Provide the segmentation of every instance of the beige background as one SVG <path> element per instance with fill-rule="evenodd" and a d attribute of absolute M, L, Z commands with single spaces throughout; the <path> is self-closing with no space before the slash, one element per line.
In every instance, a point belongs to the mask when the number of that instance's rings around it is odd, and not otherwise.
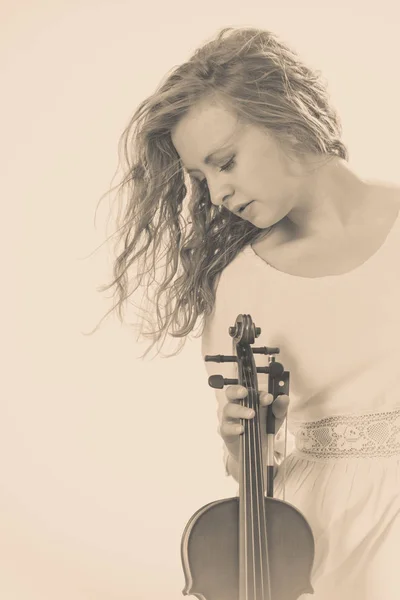
<path fill-rule="evenodd" d="M 3 386 L 0 421 L 0 598 L 6 600 L 147 600 L 180 598 L 183 581 L 179 550 L 182 529 L 193 512 L 208 501 L 234 494 L 235 484 L 224 476 L 212 389 L 208 388 L 197 341 L 191 342 L 177 359 L 138 361 L 139 348 L 130 330 L 111 318 L 92 338 L 81 335 L 95 326 L 110 304 L 95 289 L 109 278 L 111 259 L 106 245 L 92 254 L 107 236 L 108 199 L 101 204 L 96 225 L 93 220 L 98 199 L 108 188 L 117 165 L 117 140 L 137 104 L 154 89 L 170 68 L 186 59 L 195 47 L 225 25 L 251 25 L 273 29 L 327 76 L 334 101 L 341 113 L 352 164 L 370 178 L 400 183 L 398 144 L 400 136 L 398 66 L 399 48 L 397 0 L 324 2 L 307 0 L 284 2 L 219 0 L 154 2 L 68 0 L 3 0 L 1 7 L 1 201 Z"/>

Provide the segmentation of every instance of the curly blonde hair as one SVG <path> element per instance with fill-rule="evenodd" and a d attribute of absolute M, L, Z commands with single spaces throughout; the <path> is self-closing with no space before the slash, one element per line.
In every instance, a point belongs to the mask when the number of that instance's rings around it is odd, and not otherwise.
<path fill-rule="evenodd" d="M 290 133 L 302 151 L 348 159 L 347 150 L 341 139 L 341 126 L 335 110 L 330 106 L 328 93 L 320 75 L 303 64 L 297 55 L 269 31 L 252 28 L 230 28 L 223 29 L 210 41 L 195 51 L 188 61 L 174 68 L 154 93 L 140 104 L 122 135 L 120 142 L 125 160 L 124 175 L 117 195 L 124 195 L 124 210 L 118 222 L 117 245 L 122 245 L 113 265 L 114 281 L 100 289 L 105 290 L 113 288 L 116 302 L 107 315 L 116 308 L 121 321 L 126 300 L 140 287 L 145 290 L 146 307 L 136 307 L 141 313 L 140 334 L 153 340 L 147 352 L 166 337 L 181 338 L 180 351 L 187 336 L 210 315 L 213 309 L 218 276 L 242 248 L 266 232 L 223 209 L 219 210 L 211 203 L 207 186 L 192 179 L 184 171 L 171 139 L 171 131 L 195 103 L 206 97 L 217 97 L 230 104 L 240 119 L 266 128 L 282 136 Z M 128 272 L 135 267 L 137 272 L 128 279 Z"/>

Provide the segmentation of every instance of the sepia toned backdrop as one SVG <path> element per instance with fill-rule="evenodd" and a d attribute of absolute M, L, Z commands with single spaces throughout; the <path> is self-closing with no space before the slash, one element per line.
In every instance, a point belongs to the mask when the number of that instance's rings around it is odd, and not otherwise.
<path fill-rule="evenodd" d="M 236 493 L 236 484 L 224 474 L 221 443 L 217 433 L 216 406 L 201 359 L 199 340 L 191 340 L 176 359 L 139 360 L 142 350 L 130 328 L 121 326 L 115 317 L 108 319 L 94 336 L 86 336 L 110 306 L 111 299 L 96 290 L 111 277 L 112 248 L 104 242 L 112 230 L 108 197 L 97 207 L 101 195 L 110 187 L 117 164 L 117 142 L 138 103 L 155 89 L 170 69 L 188 58 L 194 49 L 225 26 L 249 25 L 274 30 L 327 78 L 332 98 L 341 115 L 351 163 L 366 177 L 400 183 L 398 160 L 400 90 L 398 72 L 399 41 L 398 36 L 399 9 L 395 0 L 280 1 L 252 0 L 241 2 L 222 0 L 152 2 L 96 0 L 3 0 L 0 7 L 1 138 L 1 271 L 2 389 L 0 407 L 0 598 L 6 600 L 179 600 L 184 583 L 180 560 L 180 538 L 188 518 L 204 503 Z"/>

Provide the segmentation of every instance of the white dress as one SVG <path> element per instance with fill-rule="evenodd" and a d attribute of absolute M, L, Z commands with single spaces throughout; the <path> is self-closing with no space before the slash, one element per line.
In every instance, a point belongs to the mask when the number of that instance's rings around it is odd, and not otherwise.
<path fill-rule="evenodd" d="M 281 347 L 278 359 L 291 374 L 288 428 L 294 445 L 275 477 L 275 496 L 281 497 L 285 486 L 285 499 L 302 511 L 312 528 L 316 545 L 315 563 L 312 575 L 313 595 L 303 595 L 301 600 L 400 600 L 400 218 L 399 216 L 381 248 L 361 266 L 344 275 L 309 278 L 290 275 L 277 271 L 256 255 L 251 246 L 246 246 L 224 271 L 218 285 L 215 310 L 203 334 L 203 354 L 233 354 L 227 327 L 234 325 L 238 313 L 249 314 L 262 332 L 255 345 Z M 233 364 L 205 363 L 209 374 L 220 373 L 227 377 L 236 377 Z M 225 392 L 216 390 L 220 412 L 226 401 Z M 267 365 L 265 356 L 256 355 L 256 365 Z M 259 382 L 267 382 L 266 375 L 259 375 Z"/>

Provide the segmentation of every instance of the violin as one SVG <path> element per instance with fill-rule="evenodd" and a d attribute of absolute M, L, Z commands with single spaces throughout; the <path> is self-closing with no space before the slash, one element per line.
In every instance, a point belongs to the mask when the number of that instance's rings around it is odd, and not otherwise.
<path fill-rule="evenodd" d="M 289 374 L 280 363 L 276 362 L 274 355 L 279 353 L 279 348 L 251 348 L 255 340 L 261 333 L 261 329 L 254 324 L 250 315 L 239 314 L 233 327 L 229 327 L 234 356 L 205 356 L 207 362 L 237 362 L 238 379 L 226 379 L 220 375 L 212 375 L 208 380 L 210 387 L 222 389 L 226 385 L 240 384 L 248 389 L 248 394 L 241 402 L 256 412 L 251 420 L 241 419 L 244 431 L 240 437 L 239 478 L 239 496 L 212 502 L 199 509 L 187 523 L 181 540 L 181 557 L 185 580 L 183 595 L 192 595 L 201 600 L 297 600 L 303 593 L 314 594 L 310 579 L 314 558 L 314 538 L 310 527 L 304 516 L 291 504 L 273 497 L 275 418 L 270 404 L 267 411 L 267 484 L 264 488 L 264 471 L 259 414 L 259 395 L 257 381 L 257 373 L 268 373 L 268 390 L 275 398 L 281 394 L 288 394 Z M 254 354 L 268 354 L 269 367 L 256 367 Z"/>

